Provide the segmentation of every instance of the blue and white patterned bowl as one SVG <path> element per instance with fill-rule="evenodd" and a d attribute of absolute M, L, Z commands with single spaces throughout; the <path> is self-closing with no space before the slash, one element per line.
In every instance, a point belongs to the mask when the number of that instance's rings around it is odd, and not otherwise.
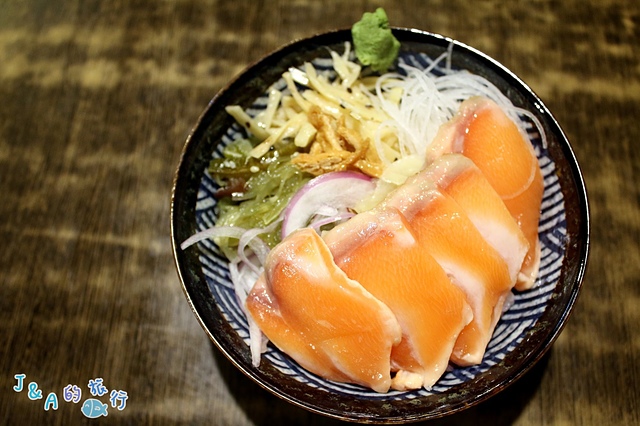
<path fill-rule="evenodd" d="M 339 384 L 325 380 L 303 369 L 282 352 L 270 346 L 259 367 L 252 366 L 248 344 L 248 326 L 234 293 L 224 257 L 212 242 L 206 241 L 183 251 L 179 244 L 193 234 L 215 224 L 216 216 L 215 184 L 207 172 L 208 162 L 242 131 L 223 109 L 226 105 L 237 104 L 257 113 L 264 105 L 266 91 L 272 84 L 285 86 L 280 77 L 286 69 L 312 60 L 320 69 L 327 64 L 328 47 L 339 52 L 350 39 L 350 30 L 338 30 L 291 43 L 271 54 L 247 69 L 216 95 L 202 115 L 186 142 L 175 178 L 172 196 L 171 217 L 172 240 L 176 265 L 187 298 L 198 320 L 216 345 L 236 367 L 264 388 L 287 401 L 316 413 L 344 420 L 372 423 L 403 423 L 441 417 L 471 406 L 492 396 L 519 378 L 541 358 L 562 330 L 579 292 L 586 266 L 589 242 L 589 219 L 586 193 L 580 170 L 568 141 L 554 118 L 542 102 L 522 81 L 500 64 L 474 49 L 442 36 L 414 30 L 393 29 L 402 46 L 399 60 L 419 68 L 431 65 L 431 59 L 450 49 L 450 67 L 464 69 L 487 78 L 518 106 L 533 112 L 544 128 L 548 140 L 544 147 L 537 129 L 523 117 L 543 173 L 545 185 L 539 229 L 542 252 L 540 275 L 533 289 L 516 294 L 513 306 L 501 317 L 481 365 L 449 370 L 432 389 L 382 394 L 355 385 Z"/>

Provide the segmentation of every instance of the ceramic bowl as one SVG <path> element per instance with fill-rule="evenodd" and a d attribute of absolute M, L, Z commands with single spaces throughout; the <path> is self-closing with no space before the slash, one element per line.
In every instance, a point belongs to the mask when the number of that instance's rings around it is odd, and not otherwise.
<path fill-rule="evenodd" d="M 206 333 L 231 363 L 266 390 L 295 405 L 319 414 L 352 422 L 381 423 L 406 423 L 445 416 L 472 406 L 500 392 L 519 378 L 535 364 L 551 346 L 565 325 L 580 290 L 586 265 L 589 243 L 589 216 L 586 192 L 580 170 L 567 138 L 546 106 L 517 76 L 488 56 L 466 45 L 442 36 L 421 31 L 396 28 L 394 33 L 401 43 L 400 61 L 422 68 L 445 51 L 451 50 L 450 66 L 484 76 L 500 89 L 515 105 L 533 112 L 546 131 L 547 141 L 543 144 L 535 127 L 531 125 L 529 137 L 539 158 L 545 184 L 539 232 L 542 250 L 540 275 L 534 289 L 516 294 L 514 304 L 502 317 L 489 344 L 483 361 L 480 365 L 449 370 L 432 389 L 382 394 L 353 385 L 329 382 L 306 371 L 271 345 L 258 368 L 252 365 L 248 342 L 247 324 L 234 294 L 225 260 L 213 243 L 206 241 L 185 250 L 180 250 L 180 243 L 196 232 L 215 224 L 216 214 L 215 185 L 207 171 L 208 162 L 241 130 L 224 110 L 227 105 L 238 104 L 255 113 L 264 106 L 265 92 L 273 84 L 281 84 L 281 74 L 290 67 L 300 66 L 306 61 L 312 61 L 319 67 L 327 66 L 328 48 L 340 52 L 351 38 L 349 30 L 337 30 L 290 43 L 265 57 L 242 72 L 213 98 L 199 119 L 186 141 L 175 177 L 171 205 L 171 230 L 175 261 L 187 300 Z"/>

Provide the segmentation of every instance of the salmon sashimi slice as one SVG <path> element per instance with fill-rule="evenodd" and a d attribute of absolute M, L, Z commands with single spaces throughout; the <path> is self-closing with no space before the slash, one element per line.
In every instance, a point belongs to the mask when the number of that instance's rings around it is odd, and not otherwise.
<path fill-rule="evenodd" d="M 486 241 L 459 205 L 448 195 L 438 190 L 434 182 L 423 174 L 418 174 L 390 194 L 384 202 L 387 207 L 395 207 L 405 216 L 419 245 L 431 254 L 457 286 L 464 291 L 474 316 L 472 321 L 462 331 L 455 344 L 450 361 L 462 366 L 477 364 L 481 362 L 484 352 L 503 309 L 505 301 L 510 297 L 513 284 L 509 276 L 508 267 L 497 251 Z"/>
<path fill-rule="evenodd" d="M 540 246 L 538 236 L 538 229 L 544 184 L 538 161 L 532 146 L 516 125 L 496 103 L 485 98 L 476 97 L 463 101 L 457 114 L 452 120 L 441 127 L 427 153 L 427 163 L 432 162 L 444 153 L 451 152 L 461 153 L 473 161 L 500 196 L 510 213 L 516 220 L 529 243 L 529 249 L 523 263 L 516 285 L 516 290 L 526 290 L 533 286 L 537 277 L 540 260 Z"/>
<path fill-rule="evenodd" d="M 440 190 L 451 196 L 460 206 L 488 243 L 500 254 L 507 264 L 512 282 L 515 283 L 530 245 L 528 240 L 498 194 L 477 166 L 468 158 L 460 154 L 445 154 L 437 159 L 422 172 L 434 181 Z"/>
<path fill-rule="evenodd" d="M 428 252 L 418 245 L 404 217 L 395 208 L 382 211 L 371 211 L 359 214 L 344 223 L 325 233 L 323 237 L 333 254 L 336 264 L 352 279 L 356 280 L 375 297 L 388 306 L 397 318 L 403 333 L 401 342 L 391 350 L 391 369 L 396 372 L 391 387 L 398 390 L 416 389 L 423 387 L 430 389 L 446 370 L 455 343 L 461 331 L 471 320 L 473 315 L 463 292 L 452 283 L 444 271 Z"/>
<path fill-rule="evenodd" d="M 270 251 L 265 262 L 265 271 L 255 284 L 246 301 L 246 307 L 252 318 L 270 341 L 308 370 L 330 380 L 360 384 L 382 393 L 387 392 L 391 384 L 390 356 L 392 347 L 400 342 L 403 333 L 395 316 L 387 306 L 374 297 L 357 282 L 351 279 L 336 265 L 326 244 L 313 229 L 306 228 L 294 232 Z"/>

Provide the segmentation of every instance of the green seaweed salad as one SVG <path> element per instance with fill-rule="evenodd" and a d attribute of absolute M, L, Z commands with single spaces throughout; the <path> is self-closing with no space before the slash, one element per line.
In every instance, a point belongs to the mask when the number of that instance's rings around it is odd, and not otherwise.
<path fill-rule="evenodd" d="M 208 167 L 211 175 L 221 187 L 217 193 L 219 213 L 216 226 L 235 226 L 247 229 L 263 228 L 273 223 L 281 214 L 294 194 L 314 176 L 302 171 L 290 162 L 291 155 L 298 151 L 298 147 L 290 141 L 285 139 L 274 144 L 267 154 L 259 158 L 251 157 L 250 152 L 258 142 L 247 139 L 240 139 L 232 142 L 224 149 L 222 158 L 213 159 Z M 262 239 L 272 248 L 280 241 L 280 225 L 262 235 Z M 228 238 L 225 245 L 222 241 L 218 242 L 227 256 L 229 250 L 234 250 L 238 240 Z"/>

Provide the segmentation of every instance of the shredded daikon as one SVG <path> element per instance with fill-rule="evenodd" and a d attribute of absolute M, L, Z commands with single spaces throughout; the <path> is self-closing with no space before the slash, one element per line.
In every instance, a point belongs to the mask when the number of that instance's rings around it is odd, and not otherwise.
<path fill-rule="evenodd" d="M 181 249 L 184 250 L 194 244 L 198 242 L 202 241 L 206 239 L 211 239 L 221 237 L 240 238 L 246 230 L 242 228 L 231 226 L 215 226 L 199 232 L 193 235 L 181 243 Z"/>
<path fill-rule="evenodd" d="M 266 351 L 267 340 L 264 336 L 256 323 L 246 309 L 245 304 L 248 295 L 259 276 L 249 267 L 238 259 L 235 259 L 229 262 L 229 271 L 235 294 L 238 300 L 238 304 L 241 308 L 247 320 L 250 340 L 249 343 L 252 359 L 252 364 L 257 367 L 260 362 L 260 355 Z"/>
<path fill-rule="evenodd" d="M 376 95 L 379 100 L 381 108 L 390 116 L 390 120 L 383 123 L 383 125 L 392 129 L 396 132 L 401 158 L 414 155 L 424 158 L 428 146 L 435 136 L 440 126 L 450 119 L 457 109 L 456 99 L 439 91 L 436 85 L 436 79 L 423 71 L 409 66 L 403 66 L 406 76 L 399 73 L 388 73 L 381 76 L 376 83 Z M 399 89 L 402 93 L 399 103 L 387 99 L 386 93 Z"/>

